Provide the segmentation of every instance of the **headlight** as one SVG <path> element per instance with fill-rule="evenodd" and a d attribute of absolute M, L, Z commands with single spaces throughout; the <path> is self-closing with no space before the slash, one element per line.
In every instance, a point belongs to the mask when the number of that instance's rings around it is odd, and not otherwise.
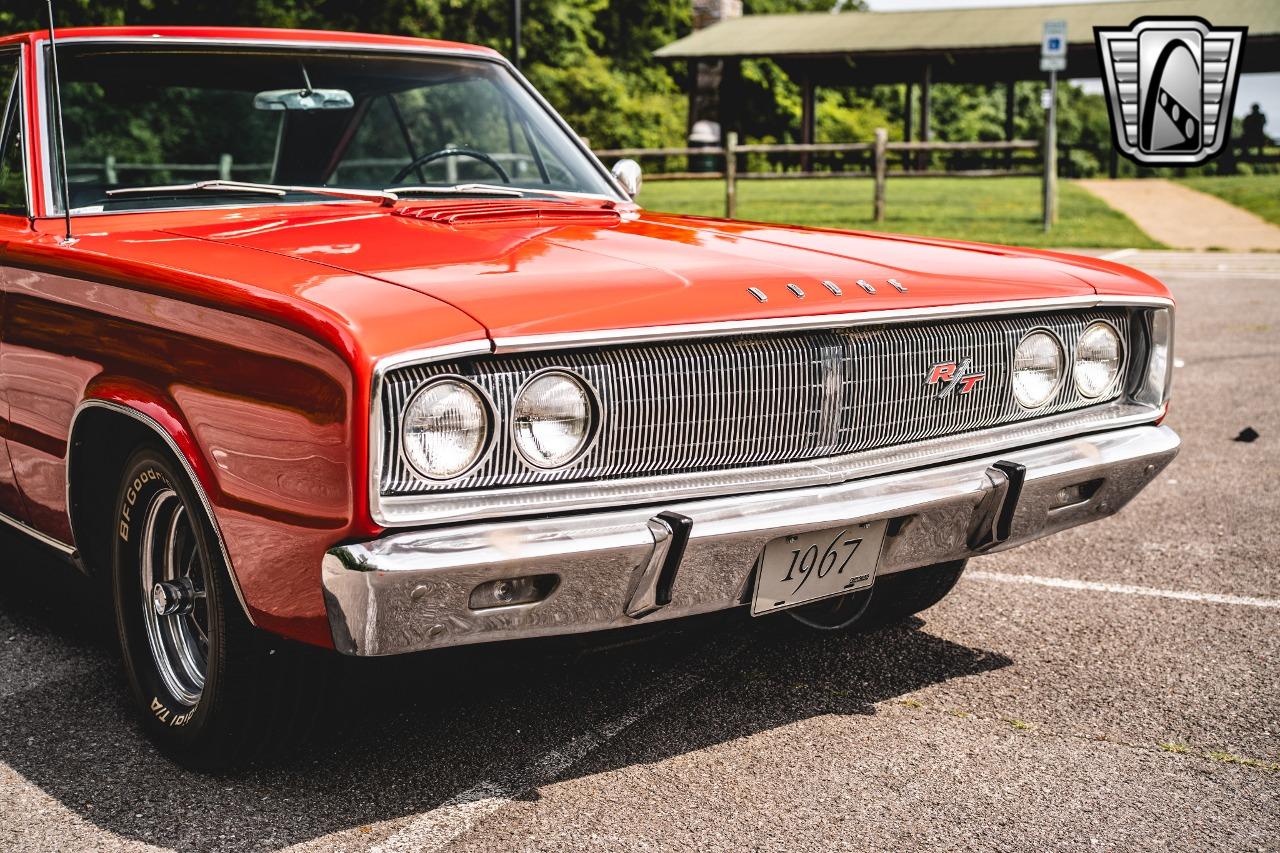
<path fill-rule="evenodd" d="M 1057 389 L 1063 374 L 1063 357 L 1062 348 L 1055 336 L 1046 331 L 1033 331 L 1021 340 L 1015 351 L 1012 382 L 1014 396 L 1020 405 L 1026 408 L 1037 408 L 1048 402 Z"/>
<path fill-rule="evenodd" d="M 1098 321 L 1089 325 L 1081 335 L 1077 344 L 1073 373 L 1076 388 L 1083 397 L 1098 398 L 1112 386 L 1119 374 L 1123 358 L 1123 350 L 1119 335 L 1109 323 Z"/>
<path fill-rule="evenodd" d="M 405 411 L 402 426 L 402 445 L 406 458 L 422 476 L 432 479 L 449 479 L 461 475 L 477 463 L 487 447 L 490 433 L 490 407 L 477 389 L 461 379 L 443 378 L 428 384 L 412 398 Z"/>
<path fill-rule="evenodd" d="M 517 395 L 514 405 L 512 423 L 515 444 L 522 457 L 530 464 L 538 468 L 551 469 L 563 467 L 578 457 L 590 442 L 594 427 L 594 409 L 592 393 L 581 379 L 564 371 L 549 371 L 534 377 Z"/>

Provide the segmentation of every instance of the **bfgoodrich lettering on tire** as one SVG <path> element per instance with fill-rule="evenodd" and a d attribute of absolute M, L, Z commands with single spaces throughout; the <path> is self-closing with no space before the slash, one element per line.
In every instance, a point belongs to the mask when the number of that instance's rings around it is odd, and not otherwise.
<path fill-rule="evenodd" d="M 113 598 L 125 669 L 147 733 L 172 757 L 189 766 L 208 769 L 242 763 L 305 735 L 317 715 L 331 662 L 326 653 L 272 638 L 251 627 L 239 606 L 209 518 L 183 471 L 163 448 L 143 445 L 125 465 L 115 505 L 113 560 Z"/>

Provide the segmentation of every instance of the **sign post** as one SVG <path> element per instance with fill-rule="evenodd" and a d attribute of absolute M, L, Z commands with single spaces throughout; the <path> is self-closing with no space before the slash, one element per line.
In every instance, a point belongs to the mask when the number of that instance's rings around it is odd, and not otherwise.
<path fill-rule="evenodd" d="M 1043 227 L 1047 233 L 1057 221 L 1057 162 L 1056 119 L 1057 73 L 1066 69 L 1067 57 L 1067 26 L 1064 20 L 1050 20 L 1044 22 L 1040 70 L 1049 72 L 1049 88 L 1043 93 L 1042 104 L 1046 111 L 1044 146 L 1043 213 Z"/>

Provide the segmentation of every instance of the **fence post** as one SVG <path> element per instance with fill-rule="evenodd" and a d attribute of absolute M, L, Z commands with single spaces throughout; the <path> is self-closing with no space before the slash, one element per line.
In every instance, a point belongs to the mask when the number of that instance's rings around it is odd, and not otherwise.
<path fill-rule="evenodd" d="M 883 224 L 885 217 L 885 198 L 887 171 L 887 129 L 878 127 L 875 131 L 874 142 L 874 222 Z"/>
<path fill-rule="evenodd" d="M 107 154 L 105 159 L 104 168 L 104 174 L 105 182 L 109 185 L 116 185 L 118 182 L 118 176 L 116 168 L 116 158 L 114 154 Z"/>
<path fill-rule="evenodd" d="M 220 154 L 218 167 L 219 177 L 222 180 L 231 180 L 232 174 L 231 170 L 232 166 L 232 155 L 228 153 Z"/>
<path fill-rule="evenodd" d="M 726 185 L 725 208 L 725 218 L 732 219 L 736 217 L 736 180 L 737 164 L 736 160 L 737 154 L 738 135 L 736 131 L 729 131 L 725 138 L 725 175 Z"/>

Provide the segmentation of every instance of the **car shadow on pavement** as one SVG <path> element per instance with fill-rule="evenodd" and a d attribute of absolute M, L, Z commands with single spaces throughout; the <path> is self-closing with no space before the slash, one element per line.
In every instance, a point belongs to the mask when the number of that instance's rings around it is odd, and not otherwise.
<path fill-rule="evenodd" d="M 1 533 L 4 565 L 0 570 L 0 761 L 79 818 L 120 837 L 191 850 L 279 847 L 428 810 L 485 780 L 515 777 L 581 734 L 609 730 L 610 723 L 650 706 L 648 715 L 556 778 L 568 778 L 669 758 L 820 715 L 874 715 L 876 704 L 935 683 L 1011 665 L 1009 657 L 952 643 L 929 633 L 921 619 L 864 636 L 809 634 L 795 630 L 789 618 L 752 620 L 740 611 L 674 623 L 662 630 L 629 630 L 590 637 L 474 647 L 385 660 L 353 661 L 334 698 L 342 716 L 298 756 L 224 775 L 201 775 L 183 770 L 159 754 L 142 735 L 129 704 L 109 619 L 92 586 L 74 570 Z M 672 700 L 654 706 L 650 700 L 666 691 Z M 17 804 L 23 792 L 5 792 Z"/>

